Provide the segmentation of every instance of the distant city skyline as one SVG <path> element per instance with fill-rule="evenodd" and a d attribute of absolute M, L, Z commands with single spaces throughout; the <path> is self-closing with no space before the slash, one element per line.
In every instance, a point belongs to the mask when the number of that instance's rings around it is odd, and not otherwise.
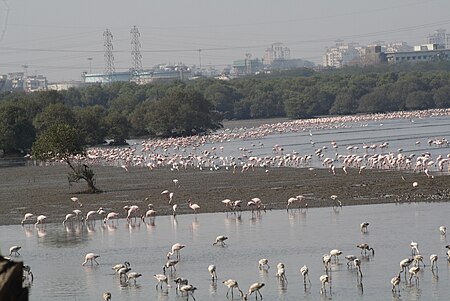
<path fill-rule="evenodd" d="M 135 26 L 139 29 L 143 69 L 148 69 L 158 64 L 182 62 L 187 65 L 199 65 L 221 69 L 232 64 L 234 60 L 244 59 L 249 52 L 254 57 L 263 58 L 265 50 L 275 43 L 280 42 L 290 49 L 290 57 L 308 60 L 320 65 L 326 47 L 333 47 L 336 40 L 343 40 L 347 43 L 369 44 L 377 40 L 388 42 L 404 41 L 411 45 L 425 44 L 427 36 L 442 28 L 450 32 L 450 0 L 404 0 L 390 1 L 386 0 L 372 1 L 342 0 L 296 1 L 282 0 L 278 1 L 256 0 L 239 1 L 235 0 L 222 1 L 198 0 L 158 0 L 150 1 L 140 0 L 120 1 L 116 0 L 76 1 L 44 0 L 37 1 L 17 0 L 0 0 L 0 74 L 26 71 L 29 75 L 42 74 L 52 81 L 81 80 L 81 72 L 105 72 L 103 32 L 108 28 L 113 35 L 114 61 L 116 71 L 125 71 L 132 67 L 130 30 Z"/>

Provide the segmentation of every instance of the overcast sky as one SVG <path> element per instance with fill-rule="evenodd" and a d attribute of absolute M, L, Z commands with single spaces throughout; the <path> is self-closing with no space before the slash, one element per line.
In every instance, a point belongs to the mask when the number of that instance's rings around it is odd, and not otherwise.
<path fill-rule="evenodd" d="M 203 68 L 208 65 L 221 69 L 235 60 L 245 58 L 245 53 L 251 53 L 253 58 L 262 58 L 265 50 L 273 43 L 280 42 L 291 49 L 291 57 L 305 59 L 320 64 L 326 47 L 334 45 L 337 39 L 364 45 L 380 39 L 386 42 L 404 41 L 411 45 L 426 43 L 426 37 L 442 27 L 450 33 L 450 0 L 444 0 L 276 0 L 229 0 L 223 1 L 207 0 L 0 0 L 0 74 L 25 70 L 23 66 L 27 65 L 28 75 L 40 74 L 47 76 L 50 81 L 81 80 L 81 73 L 88 70 L 91 62 L 92 72 L 101 72 L 105 71 L 103 33 L 107 27 L 113 35 L 114 61 L 117 72 L 131 68 L 131 43 L 130 32 L 135 24 L 140 32 L 141 53 L 144 70 L 160 63 L 175 63 L 180 62 L 190 65 L 202 63 Z"/>

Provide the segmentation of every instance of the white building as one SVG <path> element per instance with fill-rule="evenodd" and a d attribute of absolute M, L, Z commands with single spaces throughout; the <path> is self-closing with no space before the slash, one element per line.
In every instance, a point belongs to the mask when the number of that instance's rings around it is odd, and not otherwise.
<path fill-rule="evenodd" d="M 331 67 L 340 68 L 347 65 L 361 64 L 361 47 L 354 43 L 348 44 L 343 43 L 343 41 L 336 41 L 336 47 L 328 48 L 323 58 L 323 66 L 327 67 Z"/>
<path fill-rule="evenodd" d="M 272 64 L 275 60 L 289 60 L 291 57 L 290 50 L 287 46 L 286 48 L 283 43 L 275 43 L 271 45 L 271 48 L 267 48 L 265 51 L 264 58 L 264 65 L 268 65 Z"/>
<path fill-rule="evenodd" d="M 437 44 L 439 48 L 448 49 L 450 49 L 450 35 L 448 34 L 446 34 L 446 30 L 444 29 L 439 29 L 433 34 L 428 36 L 427 39 L 427 43 L 430 44 Z"/>

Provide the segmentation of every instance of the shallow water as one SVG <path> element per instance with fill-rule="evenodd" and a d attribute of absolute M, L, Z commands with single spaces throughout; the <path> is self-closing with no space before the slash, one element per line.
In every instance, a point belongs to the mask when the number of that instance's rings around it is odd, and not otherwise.
<path fill-rule="evenodd" d="M 156 281 L 152 276 L 161 272 L 171 245 L 176 242 L 185 244 L 176 273 L 169 275 L 172 279 L 176 276 L 187 278 L 197 289 L 195 296 L 197 300 L 226 300 L 225 294 L 227 290 L 221 281 L 231 278 L 238 280 L 240 286 L 245 292 L 252 282 L 262 282 L 266 284 L 261 291 L 265 300 L 447 300 L 450 293 L 450 267 L 445 256 L 447 237 L 439 234 L 439 226 L 447 224 L 450 203 L 415 203 L 399 205 L 391 204 L 344 207 L 340 209 L 326 208 L 311 208 L 304 212 L 280 210 L 254 215 L 250 212 L 242 212 L 240 217 L 230 213 L 206 214 L 156 217 L 154 225 L 139 223 L 129 226 L 124 219 L 119 221 L 117 226 L 105 226 L 99 222 L 92 228 L 66 228 L 61 224 L 49 224 L 39 229 L 14 225 L 0 227 L 0 249 L 4 255 L 11 245 L 22 245 L 20 260 L 31 266 L 35 279 L 31 289 L 30 300 L 101 300 L 102 291 L 111 291 L 114 300 L 182 300 L 176 295 L 174 283 L 168 290 L 155 290 Z M 409 244 L 412 240 L 417 241 L 426 266 L 419 274 L 419 285 L 405 284 L 403 275 L 400 296 L 393 296 L 389 280 L 398 273 L 400 260 L 412 255 Z M 325 273 L 322 263 L 322 255 L 336 248 L 343 252 L 338 263 L 333 263 L 331 270 L 331 292 L 320 294 L 319 276 Z M 121 285 L 111 266 L 129 260 L 133 271 L 144 274 L 137 281 L 136 285 Z M 355 254 L 362 259 L 362 285 L 358 283 L 356 270 L 347 268 L 344 255 Z M 287 285 L 281 286 L 275 276 L 277 262 L 283 262 L 286 267 Z M 99 253 L 98 265 L 80 266 L 87 252 Z M 312 284 L 305 291 L 299 270 L 306 263 Z M 375 249 L 375 256 L 362 256 L 356 244 L 366 242 Z M 216 284 L 211 282 L 207 269 L 208 264 L 216 264 L 219 279 Z M 267 273 L 259 271 L 257 262 L 261 258 L 268 258 L 271 267 Z M 226 247 L 211 245 L 217 235 L 229 236 Z M 431 273 L 429 257 L 433 253 L 439 254 L 438 269 Z M 359 224 L 364 221 L 370 222 L 368 234 L 360 233 Z"/>
<path fill-rule="evenodd" d="M 329 129 L 319 129 L 292 131 L 276 133 L 262 137 L 247 138 L 243 140 L 233 140 L 214 143 L 208 143 L 193 150 L 189 148 L 176 150 L 170 148 L 164 151 L 165 154 L 179 154 L 194 153 L 199 154 L 206 150 L 219 156 L 241 158 L 244 154 L 242 148 L 246 149 L 245 155 L 261 157 L 280 155 L 273 152 L 273 147 L 277 145 L 283 148 L 283 154 L 288 154 L 296 152 L 301 156 L 314 154 L 317 149 L 322 149 L 325 157 L 335 158 L 337 154 L 343 155 L 354 154 L 359 155 L 381 153 L 397 153 L 401 148 L 401 153 L 407 156 L 414 154 L 418 156 L 425 152 L 429 152 L 433 159 L 440 155 L 446 157 L 450 152 L 450 147 L 439 147 L 427 141 L 445 138 L 450 141 L 450 116 L 437 116 L 414 119 L 397 119 L 347 123 L 337 128 Z M 375 144 L 379 145 L 386 142 L 390 145 L 383 150 L 378 147 L 374 150 L 365 150 L 362 146 Z M 313 155 L 314 159 L 308 166 L 323 167 L 322 163 Z M 134 144 L 140 151 L 139 140 L 129 140 L 130 144 Z M 335 141 L 338 147 L 334 150 L 330 141 Z M 359 149 L 346 150 L 350 146 L 355 146 Z M 336 167 L 340 167 L 340 162 L 335 162 Z M 212 147 L 216 147 L 216 151 L 211 151 Z M 219 144 L 224 149 L 219 151 Z"/>

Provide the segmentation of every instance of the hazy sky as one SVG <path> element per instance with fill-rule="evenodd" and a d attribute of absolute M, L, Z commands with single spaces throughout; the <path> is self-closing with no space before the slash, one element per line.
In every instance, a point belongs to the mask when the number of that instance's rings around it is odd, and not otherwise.
<path fill-rule="evenodd" d="M 275 42 L 281 42 L 291 49 L 291 57 L 306 59 L 320 64 L 326 47 L 334 45 L 337 39 L 365 44 L 378 40 L 389 42 L 405 41 L 412 45 L 425 43 L 427 35 L 434 33 L 436 29 L 443 28 L 450 32 L 450 0 L 444 0 L 276 0 L 229 0 L 223 1 L 206 0 L 0 0 L 0 74 L 24 70 L 26 64 L 28 74 L 43 74 L 51 81 L 70 80 L 81 80 L 80 74 L 84 71 L 89 71 L 89 61 L 93 72 L 105 71 L 103 33 L 107 27 L 112 33 L 116 71 L 125 71 L 131 67 L 131 46 L 130 31 L 135 24 L 140 32 L 141 53 L 144 70 L 160 63 L 173 63 L 182 62 L 188 65 L 199 64 L 199 48 L 202 66 L 210 65 L 220 69 L 238 59 L 243 59 L 248 51 L 254 57 L 262 58 L 265 49 Z"/>

